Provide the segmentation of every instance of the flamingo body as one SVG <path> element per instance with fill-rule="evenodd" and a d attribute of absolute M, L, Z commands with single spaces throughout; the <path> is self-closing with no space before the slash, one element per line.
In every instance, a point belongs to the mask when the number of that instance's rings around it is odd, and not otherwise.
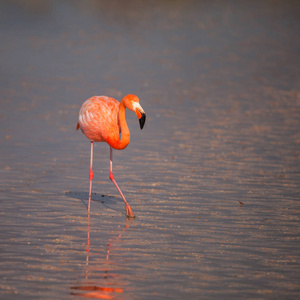
<path fill-rule="evenodd" d="M 86 100 L 83 104 L 79 112 L 79 118 L 77 126 L 77 130 L 80 128 L 83 133 L 91 142 L 91 154 L 89 174 L 90 183 L 88 211 L 90 211 L 91 194 L 92 186 L 92 182 L 94 175 L 92 168 L 93 162 L 93 142 L 105 142 L 109 144 L 110 148 L 110 172 L 109 177 L 118 190 L 125 203 L 127 215 L 129 217 L 134 217 L 133 213 L 122 192 L 115 180 L 112 171 L 112 149 L 122 150 L 122 149 L 126 148 L 130 141 L 130 133 L 126 121 L 125 110 L 128 109 L 135 112 L 139 120 L 141 129 L 143 128 L 146 118 L 145 113 L 140 104 L 137 96 L 130 94 L 123 98 L 121 102 L 120 102 L 113 98 L 105 96 L 94 96 Z"/>
<path fill-rule="evenodd" d="M 78 123 L 81 130 L 84 134 L 90 141 L 97 142 L 105 142 L 108 140 L 118 140 L 121 130 L 118 118 L 118 115 L 120 103 L 113 98 L 105 96 L 95 96 L 86 100 L 83 104 L 80 110 L 79 115 L 79 121 Z"/>

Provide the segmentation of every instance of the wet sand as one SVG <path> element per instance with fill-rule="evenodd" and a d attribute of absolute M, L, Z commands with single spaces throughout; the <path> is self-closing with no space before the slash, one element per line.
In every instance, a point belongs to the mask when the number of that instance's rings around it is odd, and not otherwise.
<path fill-rule="evenodd" d="M 300 7 L 298 1 L 226 1 L 60 1 L 0 1 L 1 64 L 0 159 L 1 238 L 0 299 L 69 299 L 79 296 L 110 299 L 295 299 L 300 297 L 299 274 L 299 245 L 300 127 L 300 72 L 299 59 Z M 145 126 L 141 132 L 136 116 L 127 110 L 127 119 L 131 133 L 131 143 L 124 151 L 114 151 L 114 174 L 137 218 L 127 221 L 123 202 L 109 178 L 109 146 L 98 142 L 94 148 L 94 178 L 91 213 L 87 215 L 89 153 L 90 143 L 76 128 L 78 111 L 83 101 L 92 95 L 107 95 L 120 99 L 129 92 L 137 94 L 148 116 Z"/>

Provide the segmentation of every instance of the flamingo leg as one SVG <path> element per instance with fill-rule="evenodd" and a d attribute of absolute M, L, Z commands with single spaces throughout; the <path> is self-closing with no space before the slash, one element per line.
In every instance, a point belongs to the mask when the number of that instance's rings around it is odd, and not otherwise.
<path fill-rule="evenodd" d="M 92 181 L 94 176 L 92 168 L 93 162 L 93 141 L 91 141 L 91 153 L 90 160 L 89 177 L 90 181 L 89 190 L 89 195 L 88 210 L 88 214 L 90 211 L 91 196 L 92 186 Z"/>
<path fill-rule="evenodd" d="M 128 219 L 129 218 L 135 218 L 135 216 L 133 214 L 132 210 L 130 206 L 126 200 L 121 190 L 116 182 L 114 178 L 114 176 L 112 172 L 112 147 L 110 147 L 110 173 L 109 177 L 116 187 L 120 194 L 122 198 L 125 203 L 125 206 Z"/>

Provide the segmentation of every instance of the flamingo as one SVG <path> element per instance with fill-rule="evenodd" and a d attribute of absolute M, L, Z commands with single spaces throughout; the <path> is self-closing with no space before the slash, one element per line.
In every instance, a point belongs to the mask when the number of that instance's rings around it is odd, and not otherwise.
<path fill-rule="evenodd" d="M 116 187 L 122 198 L 125 204 L 126 212 L 128 218 L 133 218 L 135 217 L 130 206 L 114 178 L 112 170 L 113 153 L 113 149 L 121 150 L 126 148 L 130 141 L 130 132 L 127 125 L 125 113 L 126 108 L 135 112 L 139 120 L 140 128 L 143 129 L 146 119 L 146 115 L 143 109 L 139 103 L 139 98 L 133 94 L 129 94 L 123 98 L 121 102 L 120 102 L 113 98 L 105 96 L 94 96 L 86 100 L 83 104 L 79 112 L 79 120 L 77 124 L 77 130 L 80 128 L 83 134 L 90 140 L 91 144 L 90 164 L 89 173 L 89 195 L 88 212 L 90 212 L 90 207 L 92 186 L 92 182 L 94 175 L 92 166 L 93 164 L 93 142 L 106 142 L 110 147 L 110 170 L 109 177 Z"/>

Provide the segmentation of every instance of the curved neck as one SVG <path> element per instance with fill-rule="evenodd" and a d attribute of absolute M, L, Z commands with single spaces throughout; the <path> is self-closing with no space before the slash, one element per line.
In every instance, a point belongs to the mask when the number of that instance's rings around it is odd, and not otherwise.
<path fill-rule="evenodd" d="M 118 140 L 111 144 L 109 145 L 115 149 L 120 150 L 126 148 L 130 141 L 130 132 L 127 125 L 125 112 L 126 108 L 122 100 L 119 107 L 119 114 L 118 112 L 119 121 L 121 132 L 121 139 Z"/>

